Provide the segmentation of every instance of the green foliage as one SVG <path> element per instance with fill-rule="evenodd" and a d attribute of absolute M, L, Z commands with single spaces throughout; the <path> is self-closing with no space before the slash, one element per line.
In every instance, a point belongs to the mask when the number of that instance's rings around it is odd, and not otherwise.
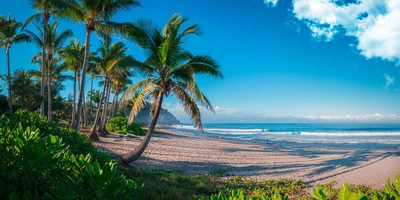
<path fill-rule="evenodd" d="M 147 134 L 145 132 L 140 125 L 134 122 L 132 122 L 132 123 L 128 125 L 127 130 L 127 132 L 135 135 L 143 135 Z"/>
<path fill-rule="evenodd" d="M 282 196 L 278 194 L 275 194 L 270 197 L 266 196 L 267 195 L 262 195 L 258 197 L 252 197 L 246 196 L 244 190 L 242 189 L 238 189 L 236 190 L 232 190 L 227 194 L 225 195 L 221 192 L 217 194 L 219 195 L 211 195 L 208 199 L 213 200 L 289 200 L 288 196 Z M 199 198 L 202 200 L 205 200 L 208 198 L 204 197 Z"/>
<path fill-rule="evenodd" d="M 122 134 L 126 134 L 127 120 L 125 117 L 114 117 L 116 118 L 111 118 L 108 123 L 106 128 L 107 128 L 108 131 L 113 132 L 119 133 Z"/>
<path fill-rule="evenodd" d="M 141 126 L 134 122 L 133 122 L 128 126 L 127 127 L 128 122 L 127 118 L 123 117 L 116 117 L 110 119 L 108 124 L 107 125 L 107 130 L 111 132 L 115 132 L 117 133 L 124 134 L 129 133 L 137 135 L 144 135 L 145 133 L 145 132 L 141 127 Z"/>
<path fill-rule="evenodd" d="M 144 184 L 143 195 L 145 199 L 191 199 L 208 198 L 213 195 L 216 196 L 220 195 L 226 197 L 232 194 L 232 191 L 242 190 L 244 195 L 250 199 L 250 197 L 255 199 L 265 197 L 272 198 L 280 196 L 284 197 L 295 194 L 301 193 L 304 188 L 308 187 L 307 185 L 299 181 L 282 179 L 272 180 L 255 181 L 238 176 L 227 178 L 222 177 L 225 170 L 220 169 L 210 173 L 211 174 L 195 175 L 187 175 L 183 174 L 178 171 L 169 171 L 145 169 L 130 169 L 123 172 L 128 177 L 135 180 L 139 184 Z"/>
<path fill-rule="evenodd" d="M 349 184 L 345 182 L 341 187 L 339 192 L 337 195 L 333 195 L 332 189 L 329 184 L 325 189 L 322 185 L 317 185 L 317 187 L 312 190 L 312 196 L 318 200 L 340 199 L 338 200 L 366 200 L 370 199 L 375 200 L 396 200 L 400 199 L 400 174 L 398 174 L 395 179 L 393 184 L 390 183 L 390 179 L 387 179 L 387 183 L 383 186 L 384 190 L 380 191 L 374 189 L 370 191 L 363 192 L 360 188 L 356 189 L 356 188 L 349 187 Z"/>
<path fill-rule="evenodd" d="M 18 111 L 13 115 L 9 114 L 1 118 L 0 127 L 0 199 L 129 199 L 138 198 L 140 188 L 136 183 L 131 180 L 126 179 L 124 175 L 118 173 L 116 162 L 103 154 L 98 153 L 84 135 L 70 129 L 61 129 L 53 122 L 45 122 L 45 118 L 41 117 L 36 113 L 31 113 L 24 111 Z"/>

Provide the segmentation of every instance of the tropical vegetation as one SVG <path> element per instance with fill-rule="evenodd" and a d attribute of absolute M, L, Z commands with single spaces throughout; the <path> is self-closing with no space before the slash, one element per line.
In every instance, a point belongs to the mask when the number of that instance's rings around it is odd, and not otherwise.
<path fill-rule="evenodd" d="M 330 199 L 400 199 L 400 175 L 396 176 L 394 183 L 388 180 L 383 190 L 374 190 L 367 187 L 344 184 L 340 190 L 332 188 L 332 184 L 320 185 L 309 191 L 310 186 L 300 181 L 283 179 L 254 181 L 240 176 L 223 177 L 225 170 L 217 170 L 209 174 L 197 175 L 186 175 L 177 171 L 168 171 L 132 168 L 124 168 L 118 164 L 127 165 L 140 157 L 147 147 L 154 133 L 164 99 L 169 96 L 175 97 L 183 106 L 184 110 L 202 133 L 203 129 L 199 106 L 203 106 L 210 111 L 214 111 L 212 104 L 203 93 L 196 81 L 196 77 L 202 75 L 214 78 L 223 78 L 219 63 L 208 55 L 195 55 L 183 46 L 188 35 L 201 36 L 199 24 L 186 25 L 188 19 L 178 14 L 174 14 L 162 29 L 149 20 L 143 19 L 132 22 L 115 22 L 112 17 L 121 11 L 126 11 L 141 5 L 138 0 L 30 0 L 30 6 L 38 12 L 22 23 L 13 18 L 0 16 L 0 48 L 4 48 L 7 59 L 7 74 L 0 76 L 6 83 L 6 88 L 1 87 L 0 92 L 7 89 L 7 96 L 0 94 L 0 199 L 290 199 L 298 198 L 323 200 Z M 111 132 L 144 135 L 139 146 L 132 147 L 132 151 L 120 157 L 112 157 L 94 147 L 92 142 L 100 141 Z M 42 50 L 32 56 L 32 63 L 39 65 L 38 70 L 26 70 L 22 68 L 11 71 L 12 60 L 10 60 L 11 47 L 23 43 L 32 43 Z M 86 31 L 84 44 L 74 37 L 73 30 L 60 30 L 59 25 L 64 21 L 83 23 Z M 150 108 L 152 120 L 147 130 L 134 122 L 137 115 L 143 108 Z M 137 45 L 145 52 L 146 58 L 142 61 L 137 60 L 128 52 L 127 41 Z M 66 88 L 65 81 L 73 81 L 73 93 L 63 98 L 60 92 Z M 101 46 L 94 51 L 90 51 L 91 41 L 98 38 Z M 89 91 L 85 91 L 88 73 L 92 83 Z M 96 78 L 102 90 L 93 89 L 93 83 Z M 125 40 L 112 41 L 116 34 Z M 132 83 L 133 75 L 142 80 Z M 83 129 L 87 130 L 87 134 L 77 132 Z M 97 38 L 91 38 L 93 32 L 97 34 Z M 74 76 L 68 75 L 69 70 Z"/>

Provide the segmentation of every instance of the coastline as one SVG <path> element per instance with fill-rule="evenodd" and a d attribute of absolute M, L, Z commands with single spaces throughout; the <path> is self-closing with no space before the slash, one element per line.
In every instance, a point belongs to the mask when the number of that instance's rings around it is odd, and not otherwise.
<path fill-rule="evenodd" d="M 285 178 L 301 180 L 312 185 L 327 183 L 337 181 L 336 187 L 340 187 L 343 182 L 354 184 L 362 184 L 381 189 L 387 178 L 393 180 L 400 171 L 400 151 L 393 149 L 389 150 L 371 149 L 337 148 L 311 147 L 302 147 L 285 143 L 284 144 L 270 141 L 261 144 L 244 141 L 237 141 L 182 134 L 163 129 L 161 134 L 155 134 L 141 158 L 130 165 L 134 167 L 167 170 L 177 170 L 187 174 L 204 174 L 219 170 L 225 171 L 224 176 L 230 176 L 239 175 L 258 180 L 263 179 L 270 179 Z M 111 135 L 107 138 L 101 138 L 102 142 L 93 143 L 99 150 L 118 155 L 125 153 L 137 146 L 142 137 L 133 138 L 125 137 L 121 138 L 116 135 Z"/>

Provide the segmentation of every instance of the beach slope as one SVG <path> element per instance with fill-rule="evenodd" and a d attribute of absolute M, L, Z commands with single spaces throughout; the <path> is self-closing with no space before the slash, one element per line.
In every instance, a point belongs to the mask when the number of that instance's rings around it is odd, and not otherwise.
<path fill-rule="evenodd" d="M 392 179 L 400 172 L 400 151 L 395 149 L 390 150 L 374 149 L 359 149 L 345 148 L 347 149 L 297 147 L 293 145 L 284 145 L 270 141 L 265 144 L 258 144 L 220 139 L 186 135 L 175 133 L 155 134 L 141 158 L 130 164 L 134 167 L 169 170 L 177 170 L 189 174 L 203 174 L 218 170 L 224 170 L 226 176 L 239 175 L 247 176 L 253 179 L 271 179 L 280 178 L 299 179 L 312 185 L 337 181 L 339 186 L 344 182 L 367 185 L 380 189 L 388 177 Z M 120 155 L 129 151 L 140 143 L 141 138 L 121 138 L 115 135 L 106 138 L 102 138 L 102 142 L 94 143 L 100 150 L 116 155 Z"/>

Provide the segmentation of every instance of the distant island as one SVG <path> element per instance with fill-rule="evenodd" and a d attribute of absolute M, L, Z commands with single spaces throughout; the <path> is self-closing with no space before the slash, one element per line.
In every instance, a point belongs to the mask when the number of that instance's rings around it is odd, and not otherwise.
<path fill-rule="evenodd" d="M 160 115 L 158 120 L 157 125 L 165 126 L 166 125 L 178 125 L 182 124 L 174 115 L 167 110 L 162 108 L 161 107 Z M 149 125 L 151 122 L 150 110 L 149 107 L 147 107 L 142 110 L 139 113 L 135 119 L 135 122 L 142 125 Z"/>

